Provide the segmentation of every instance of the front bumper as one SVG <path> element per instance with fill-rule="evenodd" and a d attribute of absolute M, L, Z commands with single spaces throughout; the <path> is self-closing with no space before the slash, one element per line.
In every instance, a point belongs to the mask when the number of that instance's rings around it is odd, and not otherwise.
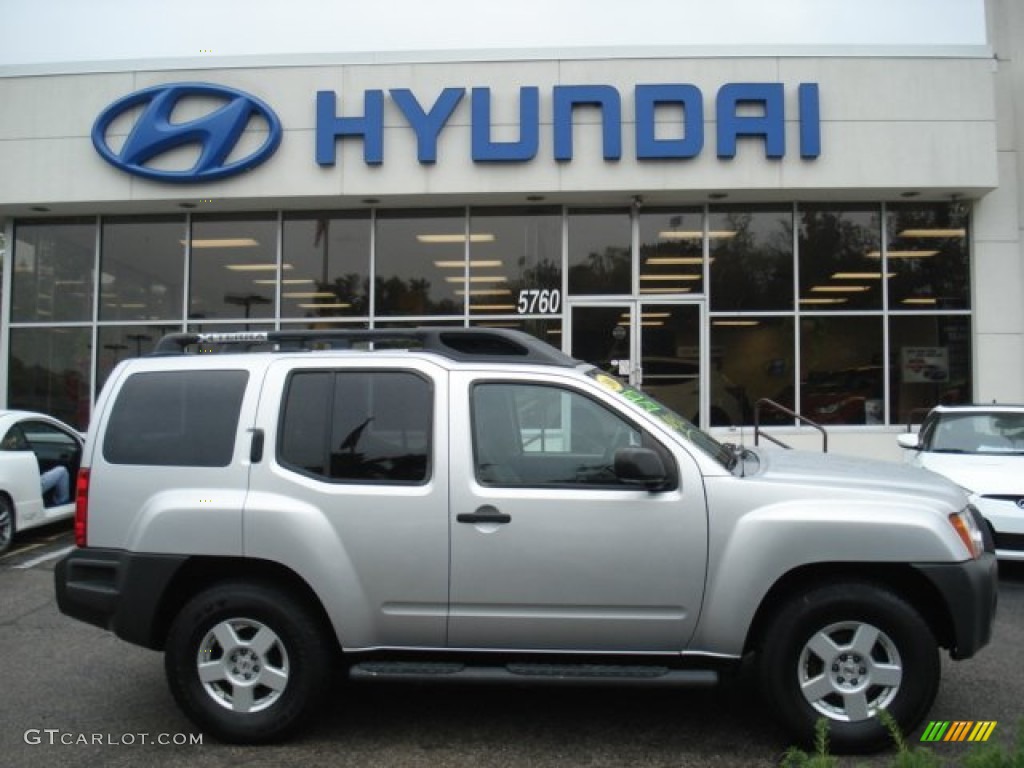
<path fill-rule="evenodd" d="M 949 654 L 955 659 L 970 658 L 990 641 L 996 612 L 998 596 L 998 568 L 995 553 L 985 552 L 977 559 L 958 563 L 920 564 L 913 566 L 928 579 L 941 596 L 952 624 L 952 643 Z"/>
<path fill-rule="evenodd" d="M 112 631 L 123 640 L 153 649 L 163 647 L 158 621 L 160 607 L 173 579 L 187 559 L 183 556 L 132 553 L 119 550 L 87 548 L 74 550 L 57 564 L 54 574 L 58 609 L 70 617 Z"/>

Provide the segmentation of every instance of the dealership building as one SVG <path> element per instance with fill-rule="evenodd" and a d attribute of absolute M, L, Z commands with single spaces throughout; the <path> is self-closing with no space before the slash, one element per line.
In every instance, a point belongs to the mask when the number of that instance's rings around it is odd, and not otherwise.
<path fill-rule="evenodd" d="M 438 326 L 519 328 L 631 380 L 721 437 L 749 442 L 759 399 L 767 398 L 828 427 L 830 451 L 900 458 L 894 435 L 936 402 L 1024 402 L 1024 253 L 1021 191 L 1024 126 L 1024 8 L 989 0 L 987 45 L 749 49 L 626 49 L 200 59 L 0 69 L 0 219 L 3 247 L 0 335 L 0 407 L 42 410 L 83 428 L 105 379 L 120 360 L 147 353 L 166 332 Z M 819 447 L 817 432 L 762 404 L 758 419 L 792 446 Z"/>

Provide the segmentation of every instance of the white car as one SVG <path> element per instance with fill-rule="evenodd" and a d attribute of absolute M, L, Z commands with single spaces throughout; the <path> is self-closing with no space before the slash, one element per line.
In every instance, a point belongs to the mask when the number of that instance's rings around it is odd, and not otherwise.
<path fill-rule="evenodd" d="M 906 457 L 909 462 L 946 476 L 968 491 L 971 501 L 991 526 L 997 555 L 999 559 L 1024 561 L 1024 406 L 994 405 L 938 406 L 927 415 L 918 434 L 903 434 L 898 437 L 899 445 L 909 450 Z"/>
<path fill-rule="evenodd" d="M 0 410 L 0 555 L 10 548 L 15 532 L 73 517 L 75 510 L 75 486 L 81 459 L 84 436 L 68 425 L 45 414 L 26 411 Z M 44 474 L 46 489 L 44 493 Z"/>

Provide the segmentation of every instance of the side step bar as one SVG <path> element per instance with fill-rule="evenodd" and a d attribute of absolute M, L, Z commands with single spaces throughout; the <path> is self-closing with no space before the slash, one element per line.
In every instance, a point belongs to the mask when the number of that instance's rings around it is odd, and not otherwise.
<path fill-rule="evenodd" d="M 349 677 L 355 681 L 388 681 L 482 683 L 541 683 L 547 685 L 588 685 L 710 687 L 718 684 L 718 672 L 711 670 L 682 670 L 659 666 L 627 666 L 584 664 L 550 664 L 516 663 L 500 666 L 479 666 L 442 662 L 363 662 L 349 668 Z"/>

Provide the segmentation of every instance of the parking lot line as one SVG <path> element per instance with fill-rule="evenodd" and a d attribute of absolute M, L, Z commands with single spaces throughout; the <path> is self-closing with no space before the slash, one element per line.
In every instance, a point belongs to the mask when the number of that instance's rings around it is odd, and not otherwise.
<path fill-rule="evenodd" d="M 27 569 L 44 562 L 64 556 L 73 550 L 74 546 L 72 545 L 53 552 L 45 554 L 11 567 L 14 569 Z"/>

